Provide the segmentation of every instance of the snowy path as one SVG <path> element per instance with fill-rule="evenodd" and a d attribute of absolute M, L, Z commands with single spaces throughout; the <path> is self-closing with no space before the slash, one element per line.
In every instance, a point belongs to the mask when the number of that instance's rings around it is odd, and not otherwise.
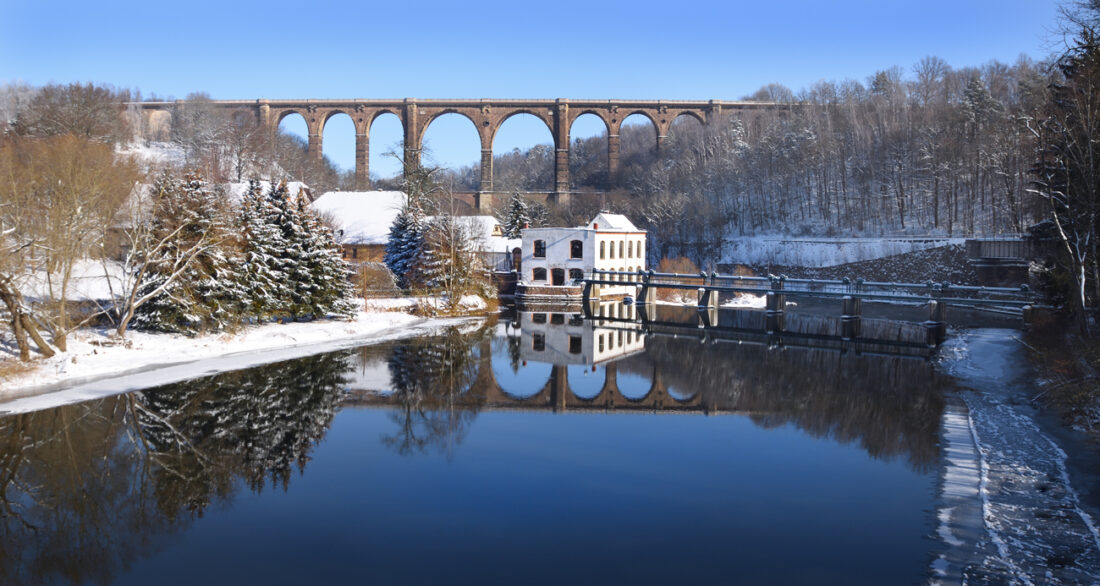
<path fill-rule="evenodd" d="M 1035 408 L 1027 401 L 1028 375 L 1026 360 L 1012 330 L 986 330 L 963 333 L 943 348 L 944 368 L 961 382 L 964 405 L 949 406 L 944 418 L 944 437 L 947 465 L 944 476 L 939 535 L 946 551 L 933 563 L 933 582 L 973 584 L 1100 584 L 1100 538 L 1095 521 L 1082 507 L 1068 476 L 1065 451 L 1035 423 Z M 980 506 L 981 532 L 971 511 Z"/>
<path fill-rule="evenodd" d="M 328 320 L 304 323 L 272 324 L 250 327 L 238 333 L 195 337 L 141 332 L 128 332 L 125 345 L 112 342 L 106 329 L 83 329 L 70 338 L 68 352 L 40 361 L 34 370 L 13 379 L 0 381 L 0 414 L 29 412 L 223 372 L 386 340 L 426 334 L 445 326 L 464 321 L 453 319 L 425 319 L 398 312 L 361 312 L 351 321 Z"/>

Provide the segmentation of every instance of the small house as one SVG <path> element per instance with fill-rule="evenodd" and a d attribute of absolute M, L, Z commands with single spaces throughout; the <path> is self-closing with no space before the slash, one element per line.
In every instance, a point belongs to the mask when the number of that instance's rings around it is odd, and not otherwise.
<path fill-rule="evenodd" d="M 599 270 L 635 273 L 646 269 L 646 232 L 637 228 L 625 215 L 601 213 L 585 226 L 572 228 L 527 228 L 522 231 L 522 248 L 517 296 L 579 296 L 576 281 L 591 276 L 594 270 Z M 624 282 L 623 286 L 601 286 L 593 293 L 603 295 L 627 294 L 634 292 L 634 285 L 624 284 L 636 278 L 628 275 L 611 275 L 607 279 Z"/>
<path fill-rule="evenodd" d="M 341 245 L 344 259 L 350 262 L 382 262 L 391 226 L 405 204 L 407 195 L 399 191 L 370 191 L 366 192 L 336 191 L 323 194 L 313 202 L 312 209 L 333 224 L 337 241 Z"/>

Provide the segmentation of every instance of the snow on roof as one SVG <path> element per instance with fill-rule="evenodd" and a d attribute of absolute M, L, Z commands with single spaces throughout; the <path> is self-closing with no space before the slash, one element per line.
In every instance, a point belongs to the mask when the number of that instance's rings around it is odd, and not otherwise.
<path fill-rule="evenodd" d="M 499 222 L 494 216 L 455 216 L 455 220 L 471 227 L 473 233 L 482 242 L 482 252 L 506 252 L 523 245 L 521 240 L 505 238 L 502 234 Z"/>
<path fill-rule="evenodd" d="M 589 227 L 594 228 L 598 226 L 601 231 L 606 230 L 636 232 L 641 231 L 624 215 L 601 212 L 589 223 Z"/>
<path fill-rule="evenodd" d="M 231 201 L 236 202 L 241 202 L 249 186 L 249 182 L 245 182 L 239 182 L 220 184 Z M 287 190 L 290 195 L 295 196 L 304 190 L 308 201 L 312 199 L 310 189 L 305 183 L 296 181 L 287 181 Z M 271 181 L 261 180 L 259 183 L 263 193 L 267 193 L 271 187 Z"/>
<path fill-rule="evenodd" d="M 315 200 L 311 207 L 318 213 L 329 217 L 333 222 L 340 242 L 344 244 L 383 244 L 388 240 L 390 227 L 406 201 L 406 195 L 399 191 L 373 191 L 361 192 L 340 191 L 325 193 Z"/>

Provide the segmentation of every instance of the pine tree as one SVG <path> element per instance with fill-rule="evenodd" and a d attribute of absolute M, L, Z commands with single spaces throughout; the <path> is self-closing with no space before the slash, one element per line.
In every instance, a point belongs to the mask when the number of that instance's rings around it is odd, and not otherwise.
<path fill-rule="evenodd" d="M 241 212 L 238 221 L 238 226 L 245 239 L 243 271 L 250 315 L 262 319 L 269 319 L 286 316 L 289 312 L 287 301 L 290 297 L 283 253 L 286 246 L 282 233 L 272 221 L 278 211 L 271 202 L 270 194 L 265 195 L 258 181 L 252 180 L 242 202 Z"/>
<path fill-rule="evenodd" d="M 500 219 L 502 226 L 502 230 L 506 238 L 521 238 L 520 231 L 532 222 L 532 216 L 527 202 L 518 192 L 514 192 L 511 196 L 503 218 Z"/>
<path fill-rule="evenodd" d="M 399 287 L 408 288 L 418 283 L 416 272 L 420 262 L 427 230 L 427 223 L 422 210 L 415 201 L 409 201 L 396 216 L 390 230 L 389 238 L 385 247 L 384 262 L 395 276 Z"/>
<path fill-rule="evenodd" d="M 147 261 L 149 267 L 139 288 L 139 297 L 164 286 L 162 291 L 137 309 L 133 322 L 137 327 L 162 331 L 193 333 L 204 330 L 223 330 L 238 323 L 246 297 L 240 286 L 241 277 L 232 247 L 228 243 L 228 225 L 221 195 L 209 189 L 201 177 L 193 173 L 180 181 L 165 171 L 154 183 L 151 197 L 155 198 L 153 225 L 153 234 L 168 235 L 175 233 L 168 246 L 157 252 L 157 256 Z M 188 266 L 185 272 L 169 283 L 168 276 L 174 259 L 186 248 L 203 236 L 212 234 L 219 244 L 203 250 Z"/>
<path fill-rule="evenodd" d="M 303 258 L 310 283 L 310 297 L 308 303 L 308 313 L 316 317 L 332 313 L 343 316 L 351 316 L 356 309 L 351 301 L 354 295 L 354 290 L 351 280 L 351 271 L 341 256 L 339 247 L 331 231 L 305 203 L 304 199 L 298 197 L 298 214 L 302 220 L 305 238 L 302 246 Z"/>
<path fill-rule="evenodd" d="M 260 318 L 279 318 L 322 317 L 330 313 L 344 316 L 351 315 L 355 309 L 351 301 L 353 293 L 349 270 L 342 259 L 333 235 L 299 197 L 289 194 L 285 181 L 271 187 L 266 194 L 261 194 L 258 184 L 251 183 L 240 218 L 241 226 L 247 237 L 246 252 L 246 272 L 248 279 L 252 310 Z"/>

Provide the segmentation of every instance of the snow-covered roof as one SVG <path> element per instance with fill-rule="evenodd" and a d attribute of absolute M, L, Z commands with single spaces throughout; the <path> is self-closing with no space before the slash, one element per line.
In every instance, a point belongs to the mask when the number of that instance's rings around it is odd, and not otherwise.
<path fill-rule="evenodd" d="M 492 216 L 455 216 L 456 221 L 464 223 L 472 228 L 471 230 L 483 245 L 482 252 L 507 252 L 522 246 L 522 239 L 510 239 L 503 236 L 501 226 L 498 220 Z"/>
<path fill-rule="evenodd" d="M 385 244 L 388 239 L 390 227 L 406 201 L 406 195 L 399 191 L 370 191 L 362 192 L 339 191 L 324 193 L 312 203 L 312 209 L 318 213 L 327 216 L 333 221 L 340 242 L 344 244 L 360 244 L 364 245 Z"/>
<path fill-rule="evenodd" d="M 625 215 L 602 212 L 597 215 L 589 224 L 590 228 L 601 230 L 636 232 L 640 231 Z"/>
<path fill-rule="evenodd" d="M 236 202 L 241 202 L 249 186 L 249 182 L 245 182 L 239 182 L 220 184 L 231 201 Z M 287 181 L 287 192 L 293 196 L 298 195 L 303 190 L 308 200 L 312 199 L 310 189 L 305 183 L 296 181 Z M 267 193 L 271 187 L 271 182 L 264 180 L 259 181 L 263 193 Z"/>

